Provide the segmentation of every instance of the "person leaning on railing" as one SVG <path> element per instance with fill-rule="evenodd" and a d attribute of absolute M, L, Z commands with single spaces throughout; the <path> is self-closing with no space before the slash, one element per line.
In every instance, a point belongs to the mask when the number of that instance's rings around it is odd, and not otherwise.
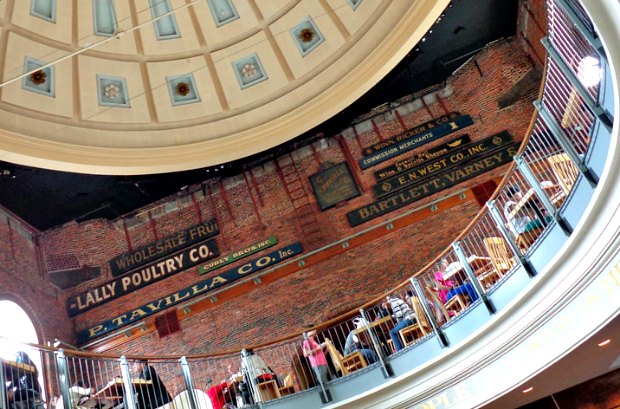
<path fill-rule="evenodd" d="M 306 333 L 304 337 L 305 338 L 302 345 L 303 355 L 307 358 L 317 377 L 317 379 L 321 384 L 330 380 L 330 373 L 326 357 L 323 351 L 327 347 L 327 343 L 325 342 L 319 344 L 315 338 L 316 334 L 316 330 L 311 330 Z"/>

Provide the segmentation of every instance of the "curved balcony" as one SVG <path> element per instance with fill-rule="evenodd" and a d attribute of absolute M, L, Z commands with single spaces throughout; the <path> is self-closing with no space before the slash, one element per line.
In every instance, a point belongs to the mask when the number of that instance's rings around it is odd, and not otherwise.
<path fill-rule="evenodd" d="M 381 408 L 386 407 L 475 407 L 490 403 L 553 365 L 614 319 L 620 310 L 619 211 L 620 197 L 617 127 L 613 128 L 618 106 L 618 73 L 614 68 L 620 49 L 602 46 L 620 41 L 620 5 L 613 0 L 547 0 L 550 37 L 543 43 L 548 51 L 545 78 L 528 134 L 520 149 L 503 143 L 500 136 L 491 142 L 495 153 L 489 160 L 504 161 L 514 156 L 514 163 L 487 206 L 449 248 L 384 297 L 361 305 L 359 309 L 316 327 L 315 344 L 299 334 L 254 347 L 254 351 L 234 351 L 211 356 L 149 357 L 149 363 L 162 380 L 168 393 L 164 393 L 149 369 L 130 370 L 133 363 L 144 358 L 94 355 L 80 351 L 41 347 L 47 400 L 60 395 L 65 409 L 78 407 L 175 408 L 215 408 L 248 405 L 274 408 L 299 407 Z M 2 376 L 28 375 L 34 368 L 4 360 Z M 322 362 L 318 348 L 327 356 L 329 375 L 313 370 L 311 361 Z M 36 396 L 26 399 L 27 407 L 37 408 L 41 401 Z M 584 368 L 582 377 L 599 375 Z"/>

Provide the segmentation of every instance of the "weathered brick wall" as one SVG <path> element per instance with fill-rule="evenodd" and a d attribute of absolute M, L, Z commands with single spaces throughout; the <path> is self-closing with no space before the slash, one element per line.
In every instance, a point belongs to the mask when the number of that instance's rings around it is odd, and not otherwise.
<path fill-rule="evenodd" d="M 82 330 L 204 279 L 194 267 L 69 319 L 64 311 L 65 299 L 111 279 L 109 260 L 122 253 L 211 218 L 216 217 L 221 234 L 216 237 L 220 252 L 224 255 L 272 235 L 278 236 L 279 247 L 300 240 L 307 252 L 361 231 L 412 209 L 442 198 L 458 190 L 500 177 L 505 166 L 353 228 L 347 223 L 346 212 L 374 201 L 369 189 L 375 182 L 372 172 L 407 156 L 403 155 L 362 172 L 356 162 L 362 157 L 361 148 L 403 132 L 398 117 L 393 111 L 372 118 L 380 134 L 369 119 L 341 133 L 347 150 L 354 157 L 350 167 L 361 183 L 362 195 L 321 213 L 307 179 L 327 162 L 339 163 L 347 159 L 347 154 L 336 138 L 331 136 L 294 152 L 292 156 L 322 232 L 317 240 L 309 240 L 303 235 L 290 198 L 272 161 L 220 182 L 190 188 L 193 194 L 169 198 L 134 215 L 114 222 L 99 220 L 71 224 L 43 233 L 40 239 L 43 265 L 49 271 L 86 265 L 102 267 L 102 276 L 61 293 L 55 306 L 34 311 L 40 321 L 57 323 L 59 334 L 50 335 L 68 340 L 67 326 Z M 430 218 L 268 284 L 259 284 L 252 290 L 234 299 L 215 302 L 205 311 L 181 321 L 182 331 L 160 340 L 153 333 L 115 348 L 108 352 L 142 354 L 202 353 L 235 348 L 263 342 L 287 334 L 301 331 L 305 326 L 326 320 L 355 307 L 402 281 L 411 273 L 432 259 L 434 254 L 447 246 L 478 212 L 480 206 L 472 199 L 448 211 L 436 213 Z M 523 99 L 504 109 L 498 109 L 496 100 L 532 68 L 517 40 L 506 40 L 488 47 L 459 70 L 437 99 L 432 95 L 396 108 L 408 129 L 451 111 L 472 115 L 474 126 L 426 145 L 418 150 L 425 150 L 459 134 L 468 133 L 474 141 L 506 129 L 518 140 L 524 136 L 532 114 L 531 99 Z M 57 291 L 46 283 L 41 291 L 55 295 Z M 247 259 L 215 271 L 223 271 L 241 264 Z M 34 251 L 27 260 L 35 260 Z M 27 284 L 39 281 L 32 277 Z M 283 166 L 287 158 L 279 158 Z"/>
<path fill-rule="evenodd" d="M 59 301 L 59 291 L 52 287 L 46 273 L 39 268 L 37 241 L 37 231 L 3 209 L 0 209 L 0 272 L 0 300 L 9 300 L 18 304 L 30 317 L 36 330 L 40 342 L 44 343 L 57 337 L 64 340 L 73 338 L 73 323 L 67 319 L 64 309 Z"/>

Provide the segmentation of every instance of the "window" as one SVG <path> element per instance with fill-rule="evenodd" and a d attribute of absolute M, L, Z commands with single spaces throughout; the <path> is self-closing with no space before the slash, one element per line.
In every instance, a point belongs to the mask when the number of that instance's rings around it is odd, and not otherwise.
<path fill-rule="evenodd" d="M 112 36 L 117 28 L 117 24 L 114 7 L 113 0 L 93 0 L 93 9 L 94 31 L 96 35 L 107 36 Z"/>
<path fill-rule="evenodd" d="M 175 38 L 179 38 L 180 35 L 174 15 L 170 14 L 165 17 L 161 17 L 154 21 L 155 31 L 158 39 L 161 40 Z M 154 19 L 171 12 L 172 10 L 169 0 L 149 0 L 152 15 Z"/>

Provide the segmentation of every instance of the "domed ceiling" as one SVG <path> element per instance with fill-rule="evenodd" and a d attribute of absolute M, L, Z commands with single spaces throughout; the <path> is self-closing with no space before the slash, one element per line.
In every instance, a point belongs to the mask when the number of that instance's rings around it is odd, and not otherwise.
<path fill-rule="evenodd" d="M 0 2 L 2 33 L 0 44 L 2 83 L 0 90 L 0 160 L 32 166 L 77 172 L 124 175 L 168 172 L 204 167 L 239 159 L 288 141 L 340 112 L 384 77 L 422 38 L 450 1 L 446 0 L 81 0 L 6 0 Z"/>

